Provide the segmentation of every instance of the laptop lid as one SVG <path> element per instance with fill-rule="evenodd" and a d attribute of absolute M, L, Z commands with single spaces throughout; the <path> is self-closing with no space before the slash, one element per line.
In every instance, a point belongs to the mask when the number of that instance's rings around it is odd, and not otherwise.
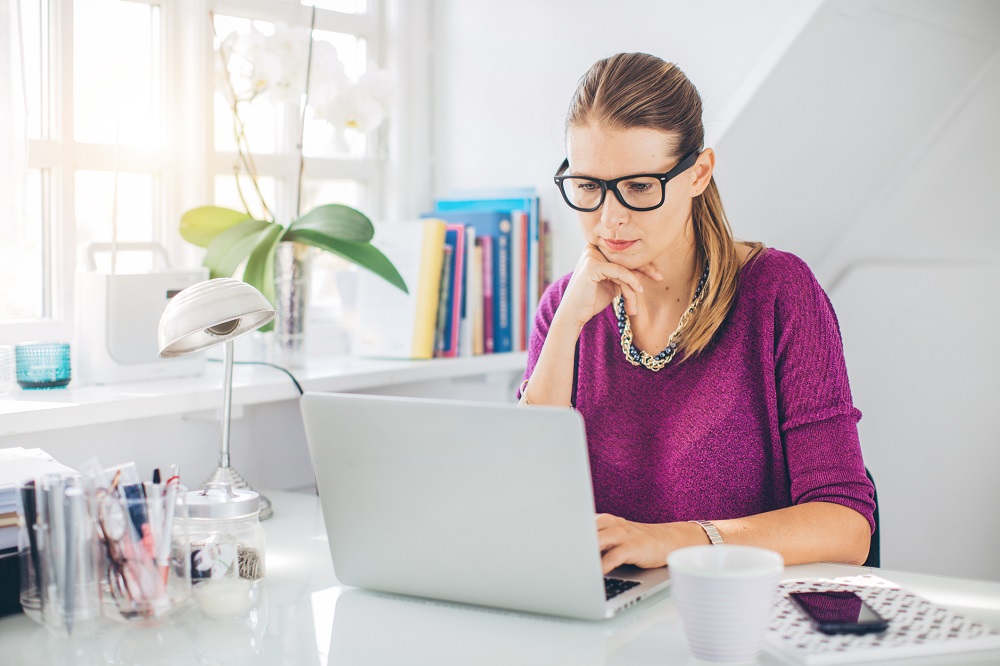
<path fill-rule="evenodd" d="M 519 408 L 514 405 L 344 394 L 305 393 L 300 404 L 327 529 L 335 575 L 343 583 L 382 591 L 565 616 L 594 619 L 608 616 L 596 532 L 590 471 L 582 416 L 570 408 Z"/>

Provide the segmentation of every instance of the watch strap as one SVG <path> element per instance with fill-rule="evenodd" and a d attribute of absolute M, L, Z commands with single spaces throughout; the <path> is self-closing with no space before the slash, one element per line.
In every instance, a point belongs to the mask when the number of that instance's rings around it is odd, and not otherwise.
<path fill-rule="evenodd" d="M 706 533 L 712 545 L 719 545 L 724 543 L 722 538 L 717 528 L 712 522 L 703 520 L 690 520 L 689 522 L 701 526 Z"/>

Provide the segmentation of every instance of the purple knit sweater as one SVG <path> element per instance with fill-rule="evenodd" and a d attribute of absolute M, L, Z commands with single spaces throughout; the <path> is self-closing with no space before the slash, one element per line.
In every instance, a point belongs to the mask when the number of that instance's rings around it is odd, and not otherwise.
<path fill-rule="evenodd" d="M 644 523 L 739 518 L 811 501 L 835 502 L 859 511 L 873 527 L 873 488 L 865 474 L 856 427 L 861 414 L 852 404 L 838 323 L 829 300 L 805 262 L 793 255 L 768 248 L 742 268 L 733 307 L 708 348 L 696 357 L 655 372 L 629 364 L 622 352 L 612 305 L 585 325 L 578 343 L 574 405 L 585 419 L 597 511 Z M 548 287 L 539 304 L 530 341 L 526 378 L 532 373 L 551 322 L 569 281 L 569 274 Z"/>

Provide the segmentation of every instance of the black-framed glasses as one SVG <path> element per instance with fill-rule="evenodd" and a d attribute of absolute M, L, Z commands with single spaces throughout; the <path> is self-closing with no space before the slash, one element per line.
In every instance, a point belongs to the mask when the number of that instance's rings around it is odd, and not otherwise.
<path fill-rule="evenodd" d="M 604 203 L 607 191 L 612 191 L 620 203 L 628 209 L 641 212 L 656 209 L 663 204 L 665 197 L 665 185 L 670 180 L 694 165 L 701 151 L 695 150 L 688 154 L 672 169 L 666 173 L 629 175 L 611 180 L 604 180 L 590 177 L 562 175 L 569 166 L 568 159 L 564 160 L 554 176 L 554 181 L 566 202 L 571 208 L 583 212 L 592 212 L 599 209 Z"/>

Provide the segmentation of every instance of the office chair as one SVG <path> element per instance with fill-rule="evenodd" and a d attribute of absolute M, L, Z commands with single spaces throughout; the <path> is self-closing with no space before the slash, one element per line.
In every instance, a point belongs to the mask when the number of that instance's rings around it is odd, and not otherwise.
<path fill-rule="evenodd" d="M 875 504 L 875 508 L 873 516 L 875 528 L 871 536 L 869 553 L 863 566 L 874 567 L 880 567 L 880 527 L 877 490 L 875 487 L 875 482 L 871 473 L 866 466 L 865 471 L 868 478 L 872 483 L 874 492 L 873 499 Z"/>

